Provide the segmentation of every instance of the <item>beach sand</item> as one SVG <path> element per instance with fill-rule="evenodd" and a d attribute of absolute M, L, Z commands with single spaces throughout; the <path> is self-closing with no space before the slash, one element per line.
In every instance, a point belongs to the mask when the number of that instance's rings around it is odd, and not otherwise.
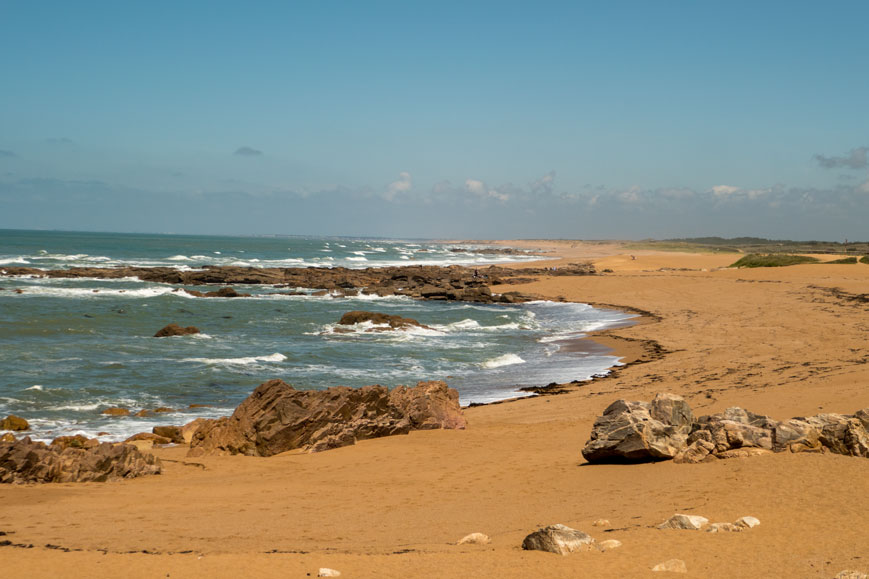
<path fill-rule="evenodd" d="M 34 548 L 0 547 L 0 569 L 8 577 L 304 577 L 328 566 L 348 577 L 651 577 L 653 565 L 672 558 L 684 559 L 690 577 L 833 577 L 844 568 L 869 572 L 869 460 L 829 454 L 780 454 L 696 464 L 587 465 L 580 454 L 595 418 L 615 399 L 650 400 L 658 391 L 684 395 L 697 416 L 738 406 L 779 419 L 828 412 L 850 413 L 869 406 L 869 317 L 866 303 L 847 298 L 869 291 L 869 265 L 810 265 L 749 270 L 719 269 L 737 260 L 734 255 L 626 251 L 613 243 L 544 242 L 562 260 L 544 262 L 550 266 L 588 259 L 613 273 L 583 277 L 549 277 L 508 289 L 610 307 L 625 306 L 650 313 L 642 324 L 603 332 L 596 338 L 631 362 L 608 377 L 572 387 L 571 392 L 466 409 L 467 431 L 428 431 L 370 441 L 318 454 L 288 453 L 271 458 L 221 457 L 185 459 L 185 448 L 158 449 L 165 474 L 112 484 L 0 485 L 0 538 Z M 622 548 L 563 556 L 521 550 L 522 538 L 538 528 L 556 522 L 580 529 L 600 540 L 619 539 Z M 762 525 L 738 534 L 658 530 L 653 527 L 676 512 L 702 515 L 717 523 L 754 515 Z M 453 543 L 472 531 L 489 534 L 492 544 L 459 546 Z M 608 526 L 591 526 L 596 519 L 609 519 Z"/>

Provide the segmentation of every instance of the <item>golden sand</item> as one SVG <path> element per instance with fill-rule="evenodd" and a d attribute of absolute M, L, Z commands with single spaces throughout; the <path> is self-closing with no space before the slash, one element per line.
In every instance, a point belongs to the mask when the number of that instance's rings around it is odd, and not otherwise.
<path fill-rule="evenodd" d="M 604 332 L 597 338 L 632 362 L 609 377 L 580 385 L 567 393 L 466 409 L 468 430 L 417 432 L 317 454 L 289 453 L 270 458 L 224 457 L 186 459 L 182 448 L 159 449 L 165 474 L 122 482 L 0 487 L 0 538 L 34 548 L 0 547 L 0 569 L 9 577 L 303 577 L 327 566 L 351 577 L 656 577 L 650 567 L 672 558 L 685 560 L 689 577 L 832 577 L 845 568 L 869 572 L 869 460 L 829 454 L 781 454 L 697 464 L 586 465 L 579 454 L 596 416 L 615 398 L 646 400 L 663 391 L 684 395 L 698 416 L 738 406 L 779 419 L 828 412 L 850 413 L 869 406 L 869 306 L 830 289 L 857 295 L 869 291 L 869 265 L 810 265 L 749 270 L 720 269 L 735 261 L 734 255 L 627 252 L 614 243 L 525 242 L 554 251 L 550 265 L 588 259 L 613 273 L 584 277 L 549 277 L 511 290 L 602 305 L 624 306 L 650 312 L 645 324 Z M 563 556 L 520 550 L 524 535 L 554 522 L 580 529 L 600 540 L 618 539 L 622 548 Z M 760 518 L 761 526 L 737 534 L 658 530 L 653 527 L 676 512 L 702 515 L 717 523 L 748 515 Z M 493 539 L 490 545 L 454 545 L 470 532 L 484 532 Z M 665 352 L 663 356 L 648 355 L 655 344 Z M 591 526 L 596 519 L 609 519 L 610 526 Z"/>

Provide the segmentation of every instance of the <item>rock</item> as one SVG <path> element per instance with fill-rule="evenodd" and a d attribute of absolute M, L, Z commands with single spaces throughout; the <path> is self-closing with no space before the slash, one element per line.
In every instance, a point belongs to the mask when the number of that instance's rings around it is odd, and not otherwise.
<path fill-rule="evenodd" d="M 729 532 L 739 532 L 745 529 L 746 527 L 739 526 L 732 523 L 711 523 L 705 531 L 710 533 Z"/>
<path fill-rule="evenodd" d="M 198 418 L 181 427 L 181 433 L 184 444 L 190 444 L 195 433 L 201 426 L 209 421 L 204 418 Z"/>
<path fill-rule="evenodd" d="M 132 415 L 135 417 L 148 417 L 153 416 L 154 412 L 150 410 L 144 409 L 143 409 Z"/>
<path fill-rule="evenodd" d="M 843 570 L 836 575 L 833 579 L 869 579 L 869 574 L 865 573 L 855 570 Z"/>
<path fill-rule="evenodd" d="M 125 408 L 115 407 L 102 410 L 101 414 L 109 416 L 130 416 L 130 410 Z"/>
<path fill-rule="evenodd" d="M 475 532 L 467 535 L 458 541 L 457 545 L 469 544 L 478 545 L 488 545 L 491 541 L 489 536 L 479 532 Z"/>
<path fill-rule="evenodd" d="M 0 430 L 19 431 L 26 431 L 30 429 L 28 421 L 21 417 L 10 414 L 0 422 Z"/>
<path fill-rule="evenodd" d="M 180 444 L 184 444 L 185 440 L 183 435 L 182 428 L 177 426 L 156 426 L 152 428 L 152 433 L 158 436 L 168 439 L 171 443 Z"/>
<path fill-rule="evenodd" d="M 61 436 L 57 437 L 51 441 L 50 445 L 61 449 L 62 450 L 68 448 L 78 448 L 87 449 L 95 447 L 100 444 L 99 440 L 95 438 L 89 438 L 82 435 L 75 435 L 71 436 Z"/>
<path fill-rule="evenodd" d="M 16 438 L 11 432 L 8 432 L 0 436 L 0 442 L 13 442 L 17 439 Z"/>
<path fill-rule="evenodd" d="M 317 577 L 337 577 L 341 575 L 340 571 L 328 568 L 319 568 Z"/>
<path fill-rule="evenodd" d="M 684 561 L 679 559 L 669 559 L 652 567 L 652 571 L 658 572 L 662 571 L 666 572 L 683 573 L 687 573 L 687 567 Z"/>
<path fill-rule="evenodd" d="M 400 316 L 374 312 L 362 311 L 352 311 L 343 314 L 338 324 L 342 326 L 349 326 L 367 322 L 379 326 L 387 326 L 391 329 L 405 329 L 411 327 L 416 327 L 426 329 L 432 329 L 412 318 L 405 318 Z M 386 329 L 385 328 L 372 328 L 374 331 Z"/>
<path fill-rule="evenodd" d="M 269 456 L 290 450 L 302 448 L 315 452 L 351 445 L 360 440 L 407 433 L 412 430 L 441 428 L 462 429 L 467 425 L 458 402 L 458 393 L 443 382 L 419 382 L 415 388 L 398 387 L 390 391 L 379 385 L 358 388 L 334 387 L 323 390 L 298 390 L 280 380 L 271 380 L 260 385 L 229 417 L 204 422 L 193 435 L 189 456 L 220 454 L 242 454 L 254 456 Z"/>
<path fill-rule="evenodd" d="M 685 446 L 693 418 L 690 408 L 681 397 L 663 393 L 657 395 L 652 403 L 618 400 L 606 408 L 603 415 L 595 421 L 590 439 L 582 450 L 583 457 L 589 462 L 642 462 L 674 458 Z"/>
<path fill-rule="evenodd" d="M 745 528 L 753 528 L 756 526 L 760 525 L 759 519 L 749 516 L 744 516 L 734 522 L 734 525 L 739 526 Z"/>
<path fill-rule="evenodd" d="M 143 433 L 138 433 L 126 439 L 125 442 L 130 443 L 140 441 L 145 441 L 149 442 L 153 445 L 164 445 L 172 443 L 172 439 L 152 433 L 142 432 Z"/>
<path fill-rule="evenodd" d="M 154 413 L 172 413 L 176 412 L 176 410 L 172 408 L 164 407 L 158 407 L 153 410 Z"/>
<path fill-rule="evenodd" d="M 48 446 L 40 442 L 33 442 L 29 436 L 11 443 L 0 443 L 0 483 L 67 482 L 99 482 L 155 474 L 160 474 L 162 467 L 159 459 L 150 454 L 143 454 L 133 446 L 125 444 L 102 443 L 87 449 L 70 447 L 63 448 L 59 445 Z"/>
<path fill-rule="evenodd" d="M 581 452 L 588 462 L 634 462 L 672 458 L 679 463 L 694 463 L 733 458 L 743 458 L 778 452 L 832 452 L 845 455 L 869 458 L 869 409 L 860 410 L 853 415 L 821 414 L 806 418 L 793 418 L 782 422 L 735 407 L 728 408 L 725 412 L 693 419 L 690 410 L 680 397 L 659 393 L 651 403 L 619 400 L 611 404 L 595 422 L 591 436 Z"/>
<path fill-rule="evenodd" d="M 610 521 L 607 519 L 597 519 L 599 520 L 595 520 L 592 524 L 592 526 L 610 526 Z"/>
<path fill-rule="evenodd" d="M 196 290 L 190 290 L 184 289 L 185 292 L 196 297 L 215 298 L 228 298 L 251 297 L 251 294 L 247 293 L 239 293 L 231 287 L 225 287 L 215 291 L 203 292 Z"/>
<path fill-rule="evenodd" d="M 603 552 L 617 548 L 622 547 L 622 542 L 614 539 L 610 539 L 597 543 L 597 548 Z"/>
<path fill-rule="evenodd" d="M 522 548 L 526 550 L 539 550 L 564 555 L 578 551 L 591 549 L 595 539 L 581 531 L 573 529 L 561 524 L 556 524 L 539 529 L 523 539 Z"/>
<path fill-rule="evenodd" d="M 182 327 L 174 323 L 170 323 L 155 333 L 153 337 L 158 337 L 156 338 L 164 337 L 190 335 L 201 333 L 197 327 L 193 326 Z"/>
<path fill-rule="evenodd" d="M 699 530 L 709 522 L 707 518 L 697 515 L 675 514 L 669 519 L 656 527 L 659 529 L 670 529 L 693 530 Z"/>

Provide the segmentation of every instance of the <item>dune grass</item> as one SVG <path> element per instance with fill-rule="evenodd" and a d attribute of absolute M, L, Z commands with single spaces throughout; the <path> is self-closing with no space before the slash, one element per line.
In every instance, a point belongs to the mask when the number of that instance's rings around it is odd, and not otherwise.
<path fill-rule="evenodd" d="M 822 263 L 826 264 L 855 264 L 858 262 L 857 257 L 848 257 L 835 260 L 831 261 L 826 261 Z"/>
<path fill-rule="evenodd" d="M 869 264 L 869 255 L 865 255 L 859 260 L 861 264 L 862 263 Z"/>
<path fill-rule="evenodd" d="M 729 267 L 747 268 L 764 267 L 779 267 L 810 263 L 817 263 L 820 261 L 816 258 L 801 255 L 783 254 L 750 254 L 743 257 Z"/>

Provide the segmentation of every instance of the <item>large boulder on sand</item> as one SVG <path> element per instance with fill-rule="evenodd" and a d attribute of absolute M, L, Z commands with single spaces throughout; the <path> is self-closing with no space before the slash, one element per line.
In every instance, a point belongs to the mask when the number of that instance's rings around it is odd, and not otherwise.
<path fill-rule="evenodd" d="M 88 448 L 79 448 L 58 444 L 49 446 L 26 437 L 11 443 L 0 443 L 0 483 L 67 482 L 100 482 L 160 473 L 162 468 L 160 460 L 150 454 L 144 454 L 131 445 L 104 443 Z"/>
<path fill-rule="evenodd" d="M 686 440 L 691 431 L 693 416 L 690 408 L 681 396 L 659 393 L 651 403 L 622 400 L 617 400 L 604 410 L 604 414 L 595 420 L 590 439 L 582 450 L 583 457 L 590 462 L 639 462 L 671 459 L 686 446 Z"/>
<path fill-rule="evenodd" d="M 200 426 L 193 436 L 189 456 L 220 454 L 241 454 L 255 456 L 269 456 L 290 450 L 302 448 L 315 452 L 354 444 L 358 440 L 407 433 L 412 430 L 444 428 L 457 429 L 465 428 L 466 423 L 459 406 L 458 393 L 441 381 L 421 382 L 414 388 L 398 387 L 391 391 L 378 385 L 359 388 L 335 387 L 324 390 L 298 390 L 280 380 L 271 380 L 260 385 L 235 411 L 230 417 L 206 422 Z"/>

